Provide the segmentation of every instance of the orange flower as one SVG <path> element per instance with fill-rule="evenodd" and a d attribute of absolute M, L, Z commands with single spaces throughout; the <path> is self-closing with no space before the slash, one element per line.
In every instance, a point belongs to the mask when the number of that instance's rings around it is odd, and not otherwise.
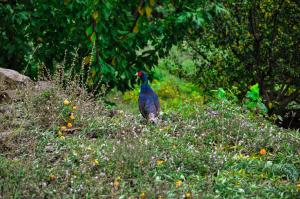
<path fill-rule="evenodd" d="M 118 189 L 120 185 L 120 179 L 122 178 L 118 177 L 114 180 L 114 184 L 113 184 L 115 189 Z"/>
<path fill-rule="evenodd" d="M 51 181 L 55 181 L 56 180 L 56 176 L 54 175 L 50 175 L 49 178 Z"/>
<path fill-rule="evenodd" d="M 68 122 L 67 125 L 68 128 L 72 128 L 72 123 Z"/>
<path fill-rule="evenodd" d="M 259 153 L 261 154 L 259 155 L 266 155 L 267 152 L 266 149 L 261 149 Z"/>

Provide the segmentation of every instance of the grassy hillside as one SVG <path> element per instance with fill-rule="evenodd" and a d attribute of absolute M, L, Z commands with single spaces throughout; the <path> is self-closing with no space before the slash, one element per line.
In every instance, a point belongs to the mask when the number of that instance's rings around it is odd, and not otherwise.
<path fill-rule="evenodd" d="M 105 104 L 102 98 L 94 100 L 71 84 L 66 90 L 57 85 L 40 93 L 34 93 L 31 88 L 21 91 L 22 100 L 1 106 L 6 112 L 1 115 L 0 164 L 0 196 L 4 198 L 202 198 L 251 198 L 295 198 L 300 197 L 299 173 L 300 169 L 300 132 L 280 129 L 266 121 L 261 117 L 250 114 L 242 108 L 229 102 L 216 101 L 203 105 L 203 99 L 195 93 L 196 87 L 187 91 L 185 90 L 186 82 L 179 82 L 181 89 L 175 81 L 162 80 L 152 85 L 162 98 L 163 110 L 159 124 L 155 126 L 146 123 L 138 113 L 135 100 L 137 89 L 122 96 L 115 94 L 109 98 L 117 103 L 116 107 Z M 169 99 L 163 95 L 169 96 L 176 91 L 175 95 Z M 194 93 L 194 97 L 186 97 Z"/>

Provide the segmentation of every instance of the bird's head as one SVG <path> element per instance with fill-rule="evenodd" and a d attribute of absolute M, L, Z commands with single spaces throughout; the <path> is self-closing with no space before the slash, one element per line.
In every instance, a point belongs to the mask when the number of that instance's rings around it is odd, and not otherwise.
<path fill-rule="evenodd" d="M 138 73 L 137 71 L 137 76 L 141 78 L 142 82 L 142 83 L 146 83 L 148 81 L 147 76 L 147 74 L 143 71 L 139 71 Z"/>

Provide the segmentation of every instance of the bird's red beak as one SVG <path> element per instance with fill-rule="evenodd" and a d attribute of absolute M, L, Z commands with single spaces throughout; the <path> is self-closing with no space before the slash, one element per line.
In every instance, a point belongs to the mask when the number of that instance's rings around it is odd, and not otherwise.
<path fill-rule="evenodd" d="M 137 71 L 137 76 L 141 77 L 142 76 L 142 72 L 140 70 L 138 73 Z"/>

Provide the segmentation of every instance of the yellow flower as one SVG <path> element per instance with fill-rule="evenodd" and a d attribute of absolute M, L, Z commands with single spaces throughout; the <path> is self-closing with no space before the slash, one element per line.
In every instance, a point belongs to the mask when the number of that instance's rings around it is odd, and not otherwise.
<path fill-rule="evenodd" d="M 61 141 L 62 140 L 65 140 L 65 137 L 64 136 L 60 136 Z"/>
<path fill-rule="evenodd" d="M 140 198 L 142 199 L 146 199 L 146 194 L 147 193 L 143 192 L 140 194 Z"/>
<path fill-rule="evenodd" d="M 76 119 L 75 118 L 74 114 L 72 113 L 71 112 L 70 119 L 72 120 Z"/>
<path fill-rule="evenodd" d="M 87 147 L 87 150 L 91 151 L 93 149 L 91 147 Z"/>
<path fill-rule="evenodd" d="M 299 190 L 300 191 L 300 183 L 296 185 L 298 191 Z"/>
<path fill-rule="evenodd" d="M 67 127 L 65 126 L 61 126 L 60 130 L 61 128 L 61 131 L 65 131 Z"/>
<path fill-rule="evenodd" d="M 191 193 L 190 192 L 186 192 L 185 195 L 185 199 L 190 199 L 191 197 Z"/>
<path fill-rule="evenodd" d="M 73 106 L 72 109 L 75 110 L 78 108 L 75 106 Z"/>
<path fill-rule="evenodd" d="M 68 122 L 67 125 L 68 128 L 72 128 L 73 124 L 72 126 L 72 123 Z"/>
<path fill-rule="evenodd" d="M 181 180 L 177 180 L 176 183 L 176 188 L 180 187 L 180 185 L 181 187 L 183 182 Z"/>
<path fill-rule="evenodd" d="M 157 160 L 156 162 L 157 166 L 163 165 L 162 164 L 166 161 L 163 160 Z"/>
<path fill-rule="evenodd" d="M 114 180 L 114 188 L 117 189 L 119 188 L 120 184 L 119 179 L 120 181 L 120 177 L 118 177 L 118 178 Z"/>
<path fill-rule="evenodd" d="M 62 136 L 64 134 L 59 130 L 57 133 L 58 136 Z"/>
<path fill-rule="evenodd" d="M 70 103 L 66 98 L 64 101 L 64 105 L 66 105 L 66 106 L 70 104 Z"/>
<path fill-rule="evenodd" d="M 99 163 L 99 162 L 96 158 L 94 161 L 95 165 L 97 165 L 98 167 Z"/>
<path fill-rule="evenodd" d="M 160 194 L 157 199 L 163 199 L 163 198 Z"/>

